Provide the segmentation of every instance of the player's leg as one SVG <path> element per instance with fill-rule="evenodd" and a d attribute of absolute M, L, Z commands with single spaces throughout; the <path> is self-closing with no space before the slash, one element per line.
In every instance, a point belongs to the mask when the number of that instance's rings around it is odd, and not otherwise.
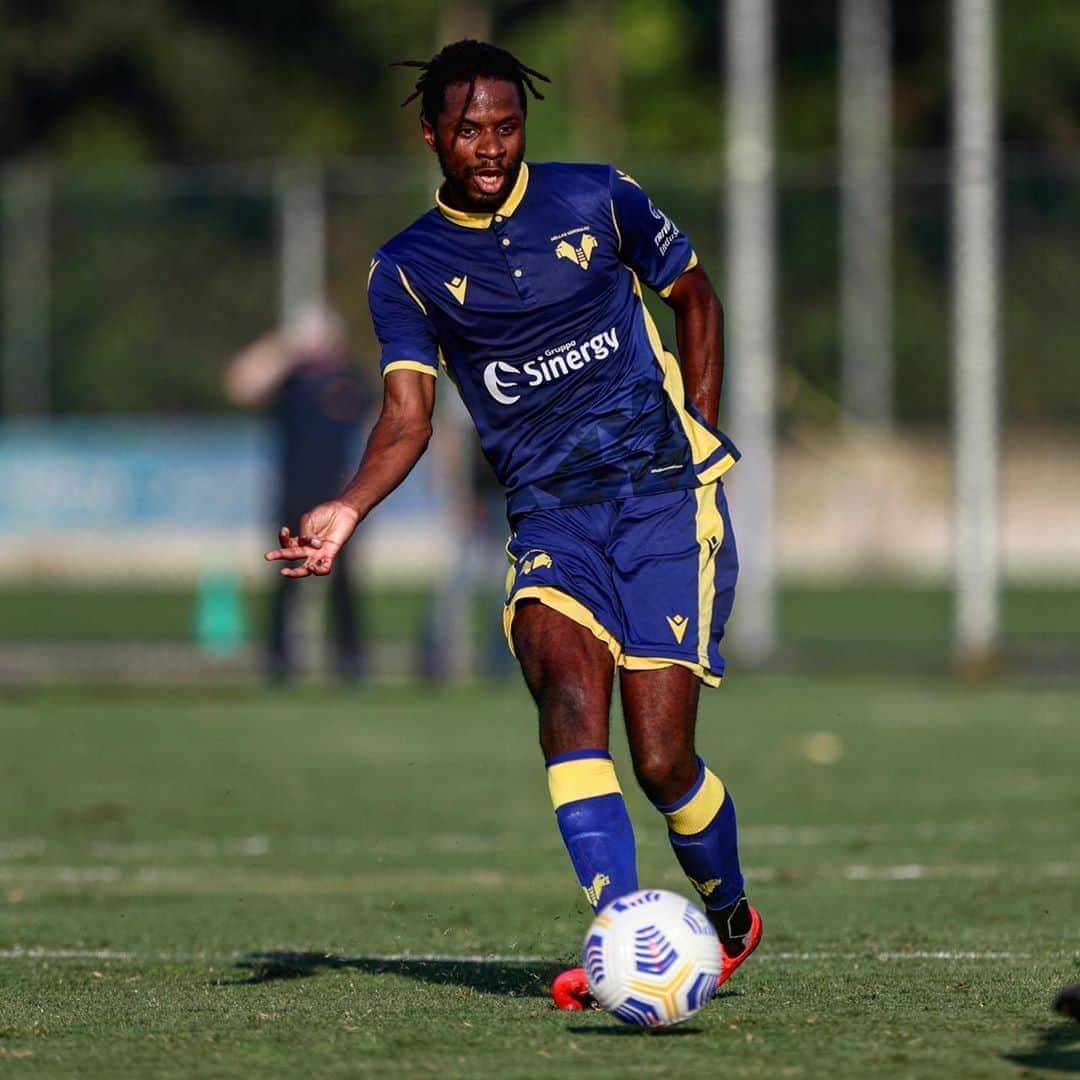
<path fill-rule="evenodd" d="M 611 900 L 637 889 L 635 837 L 608 748 L 609 716 L 615 666 L 611 650 L 586 627 L 531 597 L 515 605 L 511 630 L 514 649 L 539 712 L 539 738 L 546 762 L 549 790 L 561 834 L 579 882 L 594 912 Z M 552 983 L 551 994 L 557 1008 L 579 1011 L 594 1005 L 583 967 L 575 967 L 561 973 Z"/>
<path fill-rule="evenodd" d="M 538 708 L 540 741 L 546 760 L 549 789 L 558 824 L 579 881 L 593 910 L 637 888 L 636 857 L 633 831 L 608 749 L 609 712 L 623 619 L 618 608 L 605 547 L 612 512 L 609 505 L 598 505 L 534 511 L 514 521 L 515 531 L 507 547 L 513 565 L 508 574 L 504 628 Z M 581 1009 L 593 1004 L 583 968 L 577 967 L 562 973 L 552 984 L 552 996 L 559 1009 Z"/>
<path fill-rule="evenodd" d="M 360 678 L 363 673 L 363 662 L 358 627 L 358 615 L 350 566 L 351 560 L 347 557 L 338 559 L 330 579 L 330 601 L 333 643 L 336 651 L 336 674 L 344 682 L 351 682 Z"/>
<path fill-rule="evenodd" d="M 746 902 L 739 859 L 735 808 L 731 795 L 695 752 L 694 737 L 700 684 L 718 685 L 725 667 L 719 646 L 732 605 L 737 574 L 737 556 L 722 486 L 716 485 L 623 502 L 613 546 L 614 574 L 626 620 L 620 678 L 628 736 L 639 783 L 668 823 L 669 838 L 678 861 L 704 901 L 724 948 L 723 982 L 756 946 L 761 927 L 760 918 Z"/>
<path fill-rule="evenodd" d="M 726 955 L 735 956 L 745 951 L 753 928 L 739 860 L 736 817 L 733 800 L 723 784 L 695 753 L 694 738 L 700 681 L 696 674 L 684 667 L 673 665 L 650 670 L 621 671 L 620 684 L 627 734 L 636 776 L 646 795 L 667 820 L 670 842 L 682 869 L 705 902 L 707 914 L 717 930 Z"/>
<path fill-rule="evenodd" d="M 593 910 L 619 896 L 637 889 L 635 842 L 632 827 L 608 748 L 609 716 L 615 666 L 610 650 L 585 627 L 533 598 L 517 604 L 512 623 L 514 650 L 539 713 L 539 737 L 547 769 L 549 790 L 561 833 L 579 881 Z"/>
<path fill-rule="evenodd" d="M 296 595 L 296 580 L 278 575 L 271 592 L 269 619 L 267 630 L 267 676 L 274 683 L 286 683 L 293 675 L 292 650 L 290 646 L 290 615 Z"/>

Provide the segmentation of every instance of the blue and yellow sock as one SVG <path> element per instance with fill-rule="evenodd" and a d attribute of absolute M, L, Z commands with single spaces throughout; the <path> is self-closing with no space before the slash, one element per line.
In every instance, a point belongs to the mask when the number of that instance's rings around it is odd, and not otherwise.
<path fill-rule="evenodd" d="M 636 852 L 633 830 L 610 755 L 604 750 L 580 750 L 554 756 L 546 761 L 549 789 L 560 830 L 579 881 L 594 912 L 620 896 L 637 890 Z"/>
<path fill-rule="evenodd" d="M 685 874 L 702 897 L 709 913 L 718 913 L 738 902 L 744 891 L 744 881 L 739 862 L 735 807 L 723 784 L 698 757 L 699 772 L 697 779 L 685 795 L 673 803 L 655 806 L 667 818 L 670 843 Z"/>

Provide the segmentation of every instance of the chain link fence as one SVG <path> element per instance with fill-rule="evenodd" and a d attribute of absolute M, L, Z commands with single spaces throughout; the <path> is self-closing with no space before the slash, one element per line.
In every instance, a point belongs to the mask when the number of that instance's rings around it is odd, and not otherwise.
<path fill-rule="evenodd" d="M 0 465 L 8 476 L 0 499 L 0 536 L 22 543 L 24 522 L 35 521 L 34 553 L 11 562 L 9 576 L 116 575 L 110 536 L 120 518 L 92 512 L 110 504 L 88 492 L 122 492 L 154 485 L 123 454 L 157 432 L 168 435 L 161 448 L 179 454 L 187 430 L 196 443 L 212 419 L 214 446 L 233 448 L 216 482 L 206 460 L 155 459 L 156 476 L 184 469 L 185 485 L 214 484 L 227 474 L 238 489 L 265 483 L 266 458 L 250 422 L 242 422 L 225 401 L 221 375 L 230 356 L 279 322 L 304 289 L 321 292 L 346 317 L 355 361 L 377 385 L 377 363 L 364 289 L 371 254 L 388 237 L 432 205 L 435 163 L 416 158 L 76 174 L 9 168 L 3 178 Z M 777 176 L 778 431 L 777 560 L 782 579 L 948 579 L 952 568 L 951 359 L 949 162 L 943 153 L 897 160 L 893 175 L 892 323 L 895 415 L 887 432 L 844 417 L 842 355 L 839 177 L 834 160 L 784 160 Z M 1007 581 L 1080 579 L 1080 511 L 1061 492 L 1080 489 L 1080 161 L 1007 152 L 1002 160 L 1002 564 Z M 454 569 L 461 515 L 453 508 L 467 483 L 460 442 L 470 438 L 443 382 L 439 407 L 444 443 L 437 443 L 405 490 L 380 509 L 363 557 L 373 580 L 388 581 L 404 574 L 444 580 Z M 620 164 L 692 238 L 724 298 L 723 163 L 713 158 L 680 159 L 678 165 L 630 156 Z M 139 522 L 139 572 L 150 579 L 201 573 L 203 560 L 190 545 L 176 543 L 174 520 Z M 265 513 L 247 491 L 233 504 L 247 509 L 228 524 L 221 559 L 249 574 L 266 539 Z M 106 460 L 109 431 L 118 435 L 113 464 L 132 475 L 93 488 L 64 471 L 93 443 L 82 463 Z M 71 546 L 71 491 L 80 491 L 82 545 Z M 298 176 L 318 194 L 315 209 L 288 195 Z M 650 297 L 650 305 L 667 341 L 674 341 L 669 311 Z M 221 497 L 188 499 L 195 529 L 199 510 L 221 506 Z M 730 475 L 733 506 L 739 507 L 739 469 Z"/>

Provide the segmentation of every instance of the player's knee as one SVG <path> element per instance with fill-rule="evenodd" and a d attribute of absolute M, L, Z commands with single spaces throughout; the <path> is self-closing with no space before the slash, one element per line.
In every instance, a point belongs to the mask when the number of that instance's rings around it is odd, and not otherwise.
<path fill-rule="evenodd" d="M 633 763 L 635 775 L 642 789 L 652 802 L 664 804 L 676 801 L 690 788 L 696 779 L 697 764 L 695 759 L 681 748 L 657 744 L 635 754 Z"/>

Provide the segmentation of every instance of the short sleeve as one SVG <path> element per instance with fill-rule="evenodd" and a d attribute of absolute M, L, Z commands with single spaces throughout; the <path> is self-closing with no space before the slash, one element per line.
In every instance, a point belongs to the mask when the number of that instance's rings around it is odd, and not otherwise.
<path fill-rule="evenodd" d="M 439 369 L 438 347 L 434 328 L 421 299 L 414 290 L 404 270 L 379 251 L 371 263 L 368 281 L 368 302 L 375 331 L 381 345 L 380 368 L 384 377 L 390 370 L 403 369 L 419 370 L 437 377 Z"/>
<path fill-rule="evenodd" d="M 631 176 L 613 168 L 610 175 L 612 210 L 619 237 L 621 258 L 647 286 L 665 297 L 679 276 L 697 264 L 697 258 L 688 238 L 671 219 L 654 205 L 647 194 Z"/>

